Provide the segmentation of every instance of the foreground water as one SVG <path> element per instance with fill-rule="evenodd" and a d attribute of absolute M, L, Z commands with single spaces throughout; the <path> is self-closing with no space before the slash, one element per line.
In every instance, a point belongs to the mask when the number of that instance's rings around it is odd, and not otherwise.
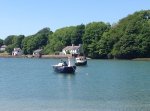
<path fill-rule="evenodd" d="M 150 109 L 150 62 L 144 61 L 131 61 L 99 60 L 89 60 L 87 67 L 77 67 L 76 73 L 71 75 L 66 75 L 54 73 L 51 65 L 58 63 L 60 59 L 38 59 L 4 58 L 0 58 L 0 111 L 149 111 Z"/>

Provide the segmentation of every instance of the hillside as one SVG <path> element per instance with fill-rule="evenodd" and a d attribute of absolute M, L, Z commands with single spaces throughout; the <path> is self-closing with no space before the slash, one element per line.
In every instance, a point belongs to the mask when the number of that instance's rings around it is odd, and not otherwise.
<path fill-rule="evenodd" d="M 95 59 L 104 58 L 110 58 L 125 59 L 142 58 L 146 58 L 150 57 L 150 10 L 144 10 L 133 13 L 133 14 L 121 19 L 118 23 L 111 25 L 109 23 L 99 22 L 92 22 L 85 25 L 85 24 L 74 26 L 65 27 L 57 30 L 54 32 L 51 31 L 50 28 L 44 28 L 39 31 L 35 34 L 29 36 L 19 35 L 12 35 L 8 36 L 5 40 L 0 40 L 0 45 L 4 44 L 8 46 L 6 50 L 7 50 L 7 52 L 11 53 L 14 47 L 19 47 L 24 50 L 24 54 L 32 54 L 33 51 L 39 48 L 40 48 L 44 49 L 42 54 L 53 54 L 58 52 L 62 50 L 65 46 L 73 44 L 77 45 L 79 44 L 83 44 L 83 47 L 86 55 L 91 58 L 97 58 Z"/>

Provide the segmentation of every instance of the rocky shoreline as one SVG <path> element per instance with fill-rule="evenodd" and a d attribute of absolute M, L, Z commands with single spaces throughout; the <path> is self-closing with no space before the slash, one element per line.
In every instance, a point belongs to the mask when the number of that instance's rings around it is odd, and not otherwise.
<path fill-rule="evenodd" d="M 136 58 L 132 60 L 144 61 L 150 61 L 150 58 Z"/>
<path fill-rule="evenodd" d="M 19 56 L 5 55 L 0 55 L 0 58 L 38 58 L 40 57 L 35 57 L 31 55 L 25 55 Z M 69 56 L 67 55 L 42 55 L 41 59 L 42 58 L 67 58 Z"/>
<path fill-rule="evenodd" d="M 38 57 L 34 57 L 33 55 L 29 55 L 15 56 L 3 54 L 0 54 L 0 58 L 40 58 Z M 66 58 L 71 57 L 71 55 L 42 55 L 41 59 L 42 58 L 57 58 L 55 59 Z M 136 58 L 134 59 L 131 60 L 140 61 L 150 61 L 150 58 Z M 89 57 L 89 59 L 90 59 L 90 58 Z"/>

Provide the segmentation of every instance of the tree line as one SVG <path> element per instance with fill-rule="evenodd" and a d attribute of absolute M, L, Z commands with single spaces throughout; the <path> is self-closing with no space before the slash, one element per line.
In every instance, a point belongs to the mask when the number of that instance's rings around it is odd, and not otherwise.
<path fill-rule="evenodd" d="M 60 52 L 65 47 L 72 44 L 76 45 L 83 44 L 83 47 L 85 55 L 92 58 L 98 59 L 103 58 L 107 58 L 128 59 L 146 57 L 150 57 L 150 10 L 143 10 L 137 12 L 122 19 L 117 23 L 112 25 L 108 23 L 100 22 L 93 22 L 86 24 L 87 25 L 82 24 L 75 26 L 65 27 L 58 29 L 54 32 L 53 32 L 47 27 L 42 29 L 36 33 L 36 34 L 25 37 L 24 35 L 12 35 L 8 36 L 5 40 L 0 39 L 0 46 L 4 44 L 8 46 L 6 50 L 7 50 L 7 52 L 11 53 L 14 47 L 19 47 L 23 50 L 24 54 L 32 54 L 34 50 L 41 48 L 43 49 L 43 54 L 52 54 Z"/>

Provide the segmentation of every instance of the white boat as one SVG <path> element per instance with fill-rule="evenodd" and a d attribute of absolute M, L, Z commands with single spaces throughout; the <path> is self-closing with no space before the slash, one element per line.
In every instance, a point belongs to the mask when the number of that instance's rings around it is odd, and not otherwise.
<path fill-rule="evenodd" d="M 87 65 L 87 60 L 85 56 L 79 56 L 75 58 L 75 65 L 78 66 L 82 66 Z"/>

